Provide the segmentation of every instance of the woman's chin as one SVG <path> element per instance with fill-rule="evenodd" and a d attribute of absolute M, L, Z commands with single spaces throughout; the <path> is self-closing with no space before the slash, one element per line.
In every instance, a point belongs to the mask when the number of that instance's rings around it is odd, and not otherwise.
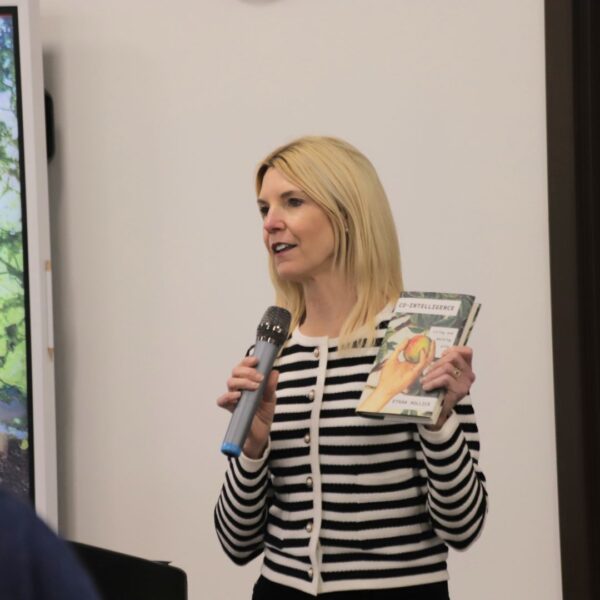
<path fill-rule="evenodd" d="M 276 270 L 279 279 L 283 281 L 291 283 L 303 283 L 306 279 L 306 275 L 293 269 L 280 268 Z"/>

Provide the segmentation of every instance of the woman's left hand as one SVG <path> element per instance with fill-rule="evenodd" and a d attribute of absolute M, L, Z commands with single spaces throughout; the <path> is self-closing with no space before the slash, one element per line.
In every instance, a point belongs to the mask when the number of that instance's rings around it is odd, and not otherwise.
<path fill-rule="evenodd" d="M 421 380 L 422 387 L 426 391 L 442 388 L 446 388 L 441 414 L 435 426 L 427 426 L 433 430 L 439 430 L 445 422 L 458 402 L 468 394 L 475 379 L 475 375 L 472 369 L 473 350 L 469 347 L 464 346 L 458 347 L 454 346 L 445 350 L 440 358 L 429 366 Z"/>

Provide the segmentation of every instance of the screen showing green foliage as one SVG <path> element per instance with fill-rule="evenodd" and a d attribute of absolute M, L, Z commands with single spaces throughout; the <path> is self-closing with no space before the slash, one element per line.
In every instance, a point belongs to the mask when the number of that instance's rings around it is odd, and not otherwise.
<path fill-rule="evenodd" d="M 20 138 L 19 86 L 16 35 L 16 13 L 2 11 L 0 15 L 0 484 L 21 496 L 29 497 L 30 493 L 29 426 L 28 369 L 26 301 L 26 280 L 24 234 L 24 185 Z"/>

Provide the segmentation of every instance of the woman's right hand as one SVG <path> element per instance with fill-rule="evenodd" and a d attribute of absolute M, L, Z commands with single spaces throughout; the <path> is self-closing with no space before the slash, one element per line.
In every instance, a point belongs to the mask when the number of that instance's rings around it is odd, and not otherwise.
<path fill-rule="evenodd" d="M 262 456 L 267 445 L 274 414 L 276 402 L 276 397 L 275 393 L 277 385 L 279 373 L 274 369 L 270 374 L 264 389 L 263 395 L 256 412 L 247 438 L 243 448 L 243 453 L 250 458 L 256 459 Z M 227 381 L 227 387 L 228 391 L 217 399 L 217 404 L 232 413 L 240 399 L 243 390 L 256 390 L 264 376 L 256 370 L 258 359 L 253 356 L 247 356 L 237 365 L 233 369 L 231 375 Z"/>

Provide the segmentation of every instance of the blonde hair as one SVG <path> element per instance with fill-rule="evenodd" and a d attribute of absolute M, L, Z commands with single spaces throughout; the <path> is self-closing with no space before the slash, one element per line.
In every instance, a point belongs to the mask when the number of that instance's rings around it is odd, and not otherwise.
<path fill-rule="evenodd" d="M 256 191 L 259 196 L 264 176 L 269 168 L 275 168 L 287 179 L 305 192 L 327 215 L 334 233 L 334 268 L 341 270 L 349 281 L 356 286 L 357 301 L 343 325 L 340 334 L 340 347 L 348 347 L 361 338 L 372 342 L 375 335 L 375 317 L 386 304 L 396 299 L 403 288 L 397 235 L 388 199 L 374 167 L 366 157 L 351 145 L 336 137 L 301 137 L 275 150 L 259 163 L 256 176 Z M 276 303 L 292 313 L 292 329 L 300 323 L 306 310 L 302 284 L 283 280 L 278 276 L 271 254 L 269 260 L 270 275 L 276 292 Z"/>

